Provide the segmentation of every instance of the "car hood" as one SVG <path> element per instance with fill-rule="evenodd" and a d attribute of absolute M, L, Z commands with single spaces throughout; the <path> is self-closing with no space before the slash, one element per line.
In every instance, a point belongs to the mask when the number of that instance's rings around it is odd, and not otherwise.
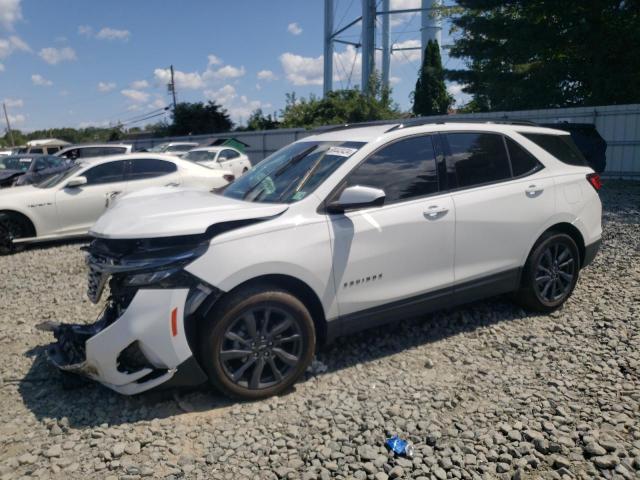
<path fill-rule="evenodd" d="M 268 218 L 282 213 L 288 209 L 288 204 L 273 204 L 246 202 L 229 198 L 214 194 L 207 190 L 177 188 L 173 187 L 158 187 L 140 191 L 120 198 L 102 215 L 90 230 L 91 235 L 99 238 L 120 239 L 153 238 L 200 234 L 205 233 L 210 226 L 225 222 Z"/>
<path fill-rule="evenodd" d="M 20 170 L 14 170 L 2 169 L 4 170 L 0 170 L 0 180 L 6 179 L 17 175 L 21 175 L 26 173 Z"/>

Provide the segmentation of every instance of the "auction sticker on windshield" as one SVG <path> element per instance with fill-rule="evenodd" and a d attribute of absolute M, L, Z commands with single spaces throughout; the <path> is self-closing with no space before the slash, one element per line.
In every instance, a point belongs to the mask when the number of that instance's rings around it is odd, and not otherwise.
<path fill-rule="evenodd" d="M 358 149 L 345 147 L 340 147 L 332 146 L 334 147 L 330 147 L 327 151 L 327 155 L 332 155 L 344 157 L 349 157 L 354 154 L 357 150 Z"/>

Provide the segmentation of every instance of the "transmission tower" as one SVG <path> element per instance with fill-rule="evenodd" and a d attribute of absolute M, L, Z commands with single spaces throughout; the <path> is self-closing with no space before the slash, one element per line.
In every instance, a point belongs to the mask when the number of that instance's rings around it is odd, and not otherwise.
<path fill-rule="evenodd" d="M 361 15 L 334 32 L 334 0 L 325 0 L 324 23 L 324 70 L 323 91 L 325 95 L 333 89 L 333 56 L 335 43 L 351 45 L 357 49 L 361 48 L 362 61 L 361 88 L 365 92 L 370 78 L 375 71 L 375 60 L 376 18 L 380 17 L 382 26 L 381 39 L 382 62 L 381 69 L 383 86 L 389 87 L 390 55 L 395 51 L 420 49 L 424 56 L 424 51 L 429 40 L 437 40 L 441 47 L 441 17 L 436 13 L 440 3 L 439 0 L 422 0 L 421 8 L 400 9 L 390 10 L 390 0 L 381 0 L 381 10 L 377 9 L 376 0 L 361 0 Z M 395 47 L 390 44 L 390 16 L 396 14 L 417 13 L 421 12 L 421 47 Z M 342 33 L 361 23 L 361 31 L 360 42 L 355 42 L 343 39 L 339 37 Z"/>

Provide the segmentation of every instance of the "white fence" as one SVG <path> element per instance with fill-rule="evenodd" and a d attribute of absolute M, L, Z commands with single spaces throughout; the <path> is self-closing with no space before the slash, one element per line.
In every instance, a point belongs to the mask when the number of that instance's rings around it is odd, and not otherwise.
<path fill-rule="evenodd" d="M 607 142 L 607 165 L 605 174 L 611 177 L 640 179 L 640 104 L 593 107 L 584 107 L 471 114 L 459 114 L 454 118 L 520 120 L 528 120 L 541 123 L 568 122 L 595 124 L 598 131 Z M 196 141 L 206 145 L 216 138 L 232 136 L 248 144 L 247 153 L 254 164 L 285 145 L 311 134 L 307 129 L 280 129 L 276 130 L 249 132 L 235 132 L 223 134 L 133 140 L 136 149 L 147 148 L 159 143 L 169 141 Z M 445 120 L 447 116 L 429 117 L 435 120 Z"/>

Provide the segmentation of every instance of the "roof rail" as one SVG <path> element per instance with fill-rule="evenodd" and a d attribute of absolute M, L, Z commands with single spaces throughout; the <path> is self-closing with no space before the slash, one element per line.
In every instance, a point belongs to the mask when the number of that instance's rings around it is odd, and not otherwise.
<path fill-rule="evenodd" d="M 518 125 L 525 126 L 539 126 L 534 122 L 523 120 L 516 120 L 494 119 L 489 118 L 481 119 L 476 118 L 472 119 L 457 118 L 453 119 L 438 119 L 418 118 L 400 122 L 389 129 L 385 133 L 404 128 L 432 124 L 460 123 L 493 124 Z"/>
<path fill-rule="evenodd" d="M 324 133 L 356 128 L 375 126 L 393 125 L 396 126 L 402 122 L 401 120 L 381 120 L 379 121 L 375 121 L 352 123 L 348 123 L 340 125 L 334 126 L 321 127 L 317 127 L 310 132 L 314 133 Z"/>

